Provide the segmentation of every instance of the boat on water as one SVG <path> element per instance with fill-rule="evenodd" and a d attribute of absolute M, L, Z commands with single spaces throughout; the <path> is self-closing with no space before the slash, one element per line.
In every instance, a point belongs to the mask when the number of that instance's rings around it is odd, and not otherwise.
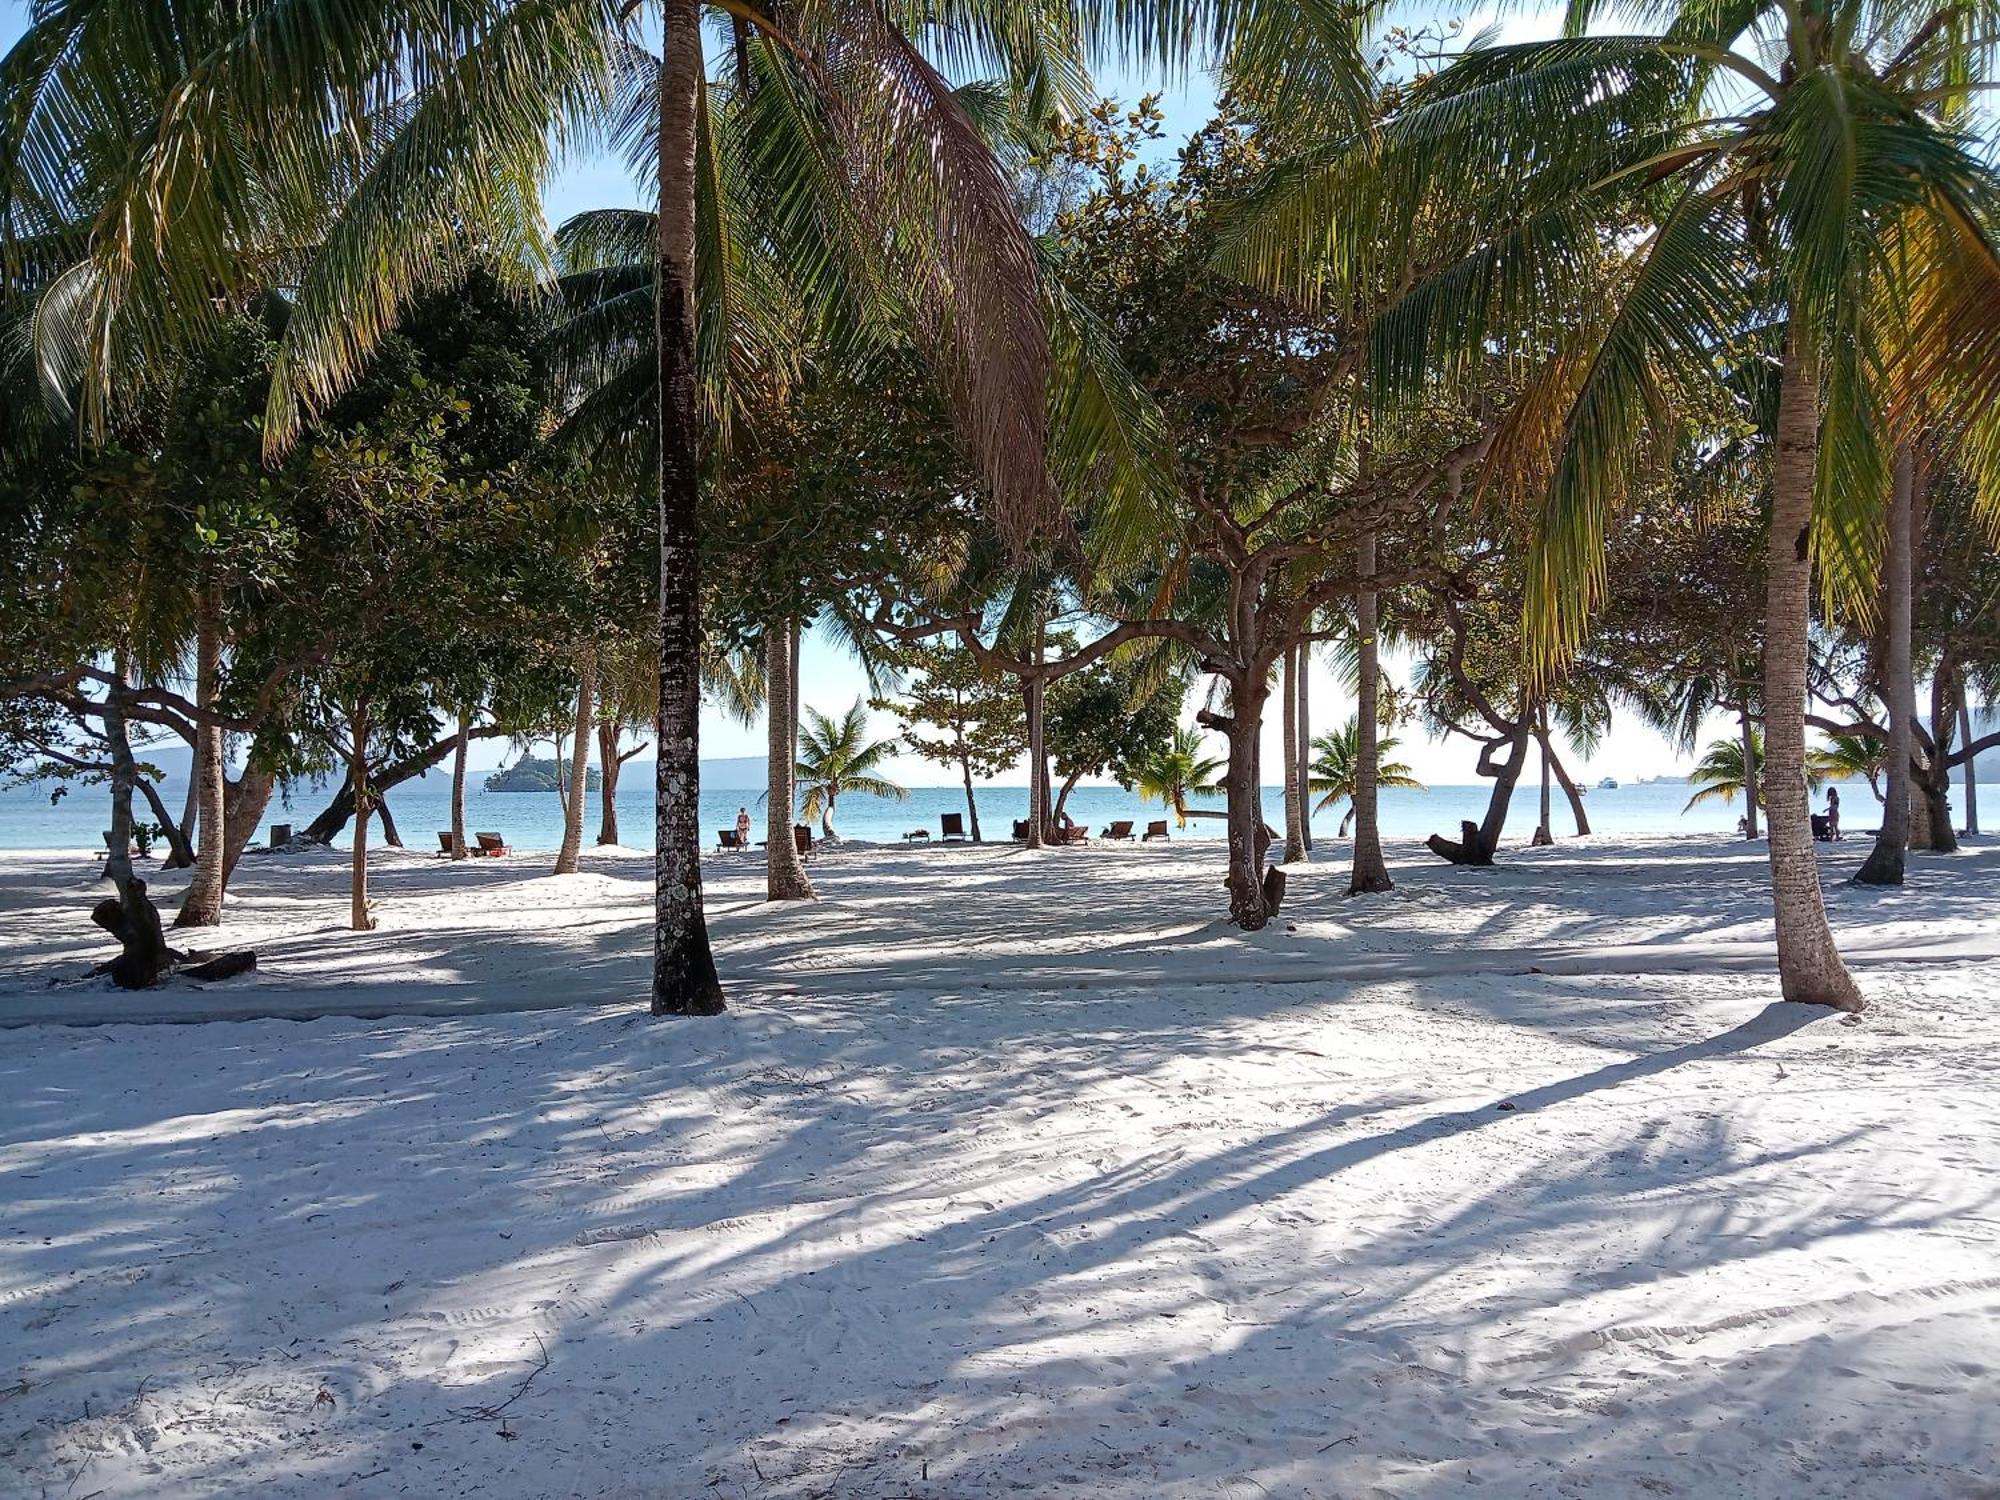
<path fill-rule="evenodd" d="M 1613 778 L 1607 776 L 1601 779 L 1597 784 L 1597 789 L 1602 790 L 1613 790 L 1618 789 L 1619 783 Z"/>

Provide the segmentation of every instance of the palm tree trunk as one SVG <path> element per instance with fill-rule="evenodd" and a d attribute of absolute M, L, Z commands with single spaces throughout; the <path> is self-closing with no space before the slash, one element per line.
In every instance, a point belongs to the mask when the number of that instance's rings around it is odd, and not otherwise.
<path fill-rule="evenodd" d="M 454 749 L 451 779 L 450 840 L 450 857 L 454 862 L 468 858 L 466 840 L 466 787 L 469 744 L 469 716 L 462 711 L 459 716 L 459 730 L 458 743 Z"/>
<path fill-rule="evenodd" d="M 1531 843 L 1535 846 L 1544 847 L 1553 845 L 1551 822 L 1551 755 L 1548 732 L 1546 703 L 1538 707 L 1535 735 L 1539 751 L 1539 822 Z"/>
<path fill-rule="evenodd" d="M 1745 838 L 1754 842 L 1759 836 L 1760 781 L 1761 769 L 1759 764 L 1754 725 L 1750 707 L 1749 695 L 1746 690 L 1739 701 L 1739 719 L 1744 770 Z"/>
<path fill-rule="evenodd" d="M 202 831 L 192 877 L 173 925 L 177 927 L 214 926 L 221 922 L 225 885 L 223 869 L 225 846 L 223 804 L 226 778 L 223 731 L 211 723 L 197 722 L 192 771 L 197 789 L 197 815 Z M 222 599 L 220 586 L 210 582 L 200 590 L 197 607 L 197 654 L 196 699 L 198 707 L 213 712 L 219 692 Z"/>
<path fill-rule="evenodd" d="M 815 893 L 796 846 L 793 831 L 794 781 L 796 751 L 792 709 L 794 621 L 779 621 L 766 628 L 765 645 L 767 716 L 766 862 L 767 866 L 767 900 L 813 899 Z"/>
<path fill-rule="evenodd" d="M 1355 598 L 1358 665 L 1356 763 L 1349 809 L 1355 829 L 1349 894 L 1386 892 L 1394 887 L 1381 848 L 1378 823 L 1380 679 L 1376 590 L 1365 585 L 1357 590 Z M 1357 573 L 1364 581 L 1373 578 L 1376 565 L 1376 540 L 1373 530 L 1363 533 L 1357 543 Z"/>
<path fill-rule="evenodd" d="M 596 841 L 599 847 L 615 846 L 620 842 L 617 812 L 617 787 L 622 765 L 621 748 L 622 728 L 614 717 L 600 715 L 596 726 L 600 774 L 600 827 Z"/>
<path fill-rule="evenodd" d="M 1956 665 L 1948 655 L 1938 663 L 1932 677 L 1931 734 L 1923 768 L 1912 775 L 1922 800 L 1917 820 L 1922 824 L 1922 839 L 1913 839 L 1913 846 L 1939 853 L 1955 853 L 1958 846 L 1949 799 L 1951 784 L 1949 760 L 1957 722 L 1956 701 L 1952 686 L 1956 679 Z"/>
<path fill-rule="evenodd" d="M 350 926 L 355 931 L 372 930 L 376 924 L 368 910 L 367 864 L 367 841 L 374 800 L 367 783 L 368 710 L 365 701 L 355 706 L 350 717 L 349 775 L 354 794 L 355 826 L 351 857 Z"/>
<path fill-rule="evenodd" d="M 1043 847 L 1046 835 L 1046 779 L 1047 771 L 1044 748 L 1043 703 L 1044 685 L 1039 673 L 1032 673 L 1024 680 L 1023 691 L 1027 731 L 1030 784 L 1026 847 L 1036 849 Z"/>
<path fill-rule="evenodd" d="M 825 795 L 822 805 L 821 830 L 823 839 L 831 841 L 837 836 L 834 821 L 837 795 L 830 789 Z"/>
<path fill-rule="evenodd" d="M 1301 803 L 1302 838 L 1304 849 L 1310 854 L 1314 846 L 1312 827 L 1312 801 L 1309 786 L 1310 781 L 1311 741 L 1309 683 L 1311 660 L 1311 645 L 1302 642 L 1299 648 L 1299 666 L 1297 690 L 1297 746 L 1295 760 Z"/>
<path fill-rule="evenodd" d="M 702 68 L 699 0 L 662 0 L 663 66 L 661 70 L 656 345 L 659 368 L 659 687 L 657 716 L 655 949 L 651 999 L 653 1014 L 714 1015 L 726 1008 L 705 922 L 700 866 L 699 743 L 700 584 L 699 569 L 699 476 L 693 307 L 696 113 Z"/>
<path fill-rule="evenodd" d="M 199 801 L 200 779 L 191 763 L 189 781 L 170 856 L 162 865 L 163 869 L 191 868 L 195 862 L 193 850 L 199 835 Z"/>
<path fill-rule="evenodd" d="M 1969 709 L 1969 691 L 1965 682 L 1961 679 L 1958 697 L 1958 708 L 1961 737 L 1968 748 L 1964 768 L 1965 832 L 1971 837 L 1980 833 L 1977 801 L 1976 756 L 1970 749 L 1974 742 L 1973 725 Z"/>
<path fill-rule="evenodd" d="M 1841 960 L 1826 917 L 1810 826 L 1810 804 L 1805 772 L 1804 714 L 1809 646 L 1810 530 L 1817 465 L 1818 405 L 1816 386 L 1794 336 L 1788 338 L 1781 375 L 1772 515 L 1766 555 L 1767 612 L 1764 649 L 1765 768 L 1764 802 L 1769 816 L 1768 854 L 1772 880 L 1780 986 L 1784 999 L 1858 1012 L 1865 1003 Z"/>
<path fill-rule="evenodd" d="M 584 816 L 591 731 L 595 708 L 596 676 L 594 649 L 587 644 L 581 653 L 579 683 L 573 730 L 568 794 L 565 810 L 564 835 L 553 872 L 557 874 L 575 874 L 579 868 Z"/>
<path fill-rule="evenodd" d="M 1885 596 L 1884 645 L 1881 680 L 1889 731 L 1882 820 L 1873 847 L 1853 879 L 1860 884 L 1903 885 L 1910 826 L 1912 728 L 1916 711 L 1912 648 L 1911 512 L 1914 464 L 1912 451 L 1906 443 L 1895 453 L 1884 572 Z"/>
<path fill-rule="evenodd" d="M 1306 859 L 1303 808 L 1303 791 L 1300 775 L 1298 704 L 1299 659 L 1302 648 L 1296 645 L 1285 651 L 1280 689 L 1282 696 L 1282 730 L 1284 765 L 1283 787 L 1286 837 L 1284 862 L 1288 864 Z"/>
<path fill-rule="evenodd" d="M 1545 739 L 1543 748 L 1548 755 L 1551 770 L 1570 807 L 1577 836 L 1582 837 L 1591 834 L 1591 828 L 1582 791 L 1568 773 L 1561 757 L 1554 753 Z"/>
<path fill-rule="evenodd" d="M 1231 683 L 1231 718 L 1229 730 L 1229 761 L 1225 779 L 1227 802 L 1229 920 L 1233 925 L 1253 932 L 1266 926 L 1274 908 L 1264 889 L 1265 828 L 1257 751 L 1268 687 L 1262 671 L 1252 670 Z"/>

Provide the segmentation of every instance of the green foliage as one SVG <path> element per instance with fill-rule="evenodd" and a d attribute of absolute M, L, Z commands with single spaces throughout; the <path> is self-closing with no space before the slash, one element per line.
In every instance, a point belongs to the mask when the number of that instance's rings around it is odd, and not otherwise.
<path fill-rule="evenodd" d="M 1043 738 L 1059 776 L 1110 776 L 1129 790 L 1139 778 L 1140 768 L 1173 744 L 1185 691 L 1185 677 L 1170 673 L 1162 676 L 1143 661 L 1119 662 L 1104 658 L 1056 679 L 1047 689 Z"/>
<path fill-rule="evenodd" d="M 833 820 L 838 797 L 851 793 L 898 801 L 907 800 L 908 790 L 877 774 L 879 766 L 897 754 L 895 741 L 868 741 L 867 713 L 858 699 L 838 722 L 808 706 L 804 709 L 798 758 L 795 771 L 803 818 L 820 818 L 827 836 L 834 834 Z"/>
<path fill-rule="evenodd" d="M 1199 730 L 1183 726 L 1176 728 L 1169 742 L 1145 757 L 1135 769 L 1135 787 L 1143 799 L 1162 803 L 1173 810 L 1181 827 L 1187 823 L 1187 798 L 1213 795 L 1221 789 L 1217 778 L 1225 762 L 1205 754 Z"/>
<path fill-rule="evenodd" d="M 1312 810 L 1316 813 L 1353 798 L 1359 763 L 1359 720 L 1351 716 L 1343 726 L 1312 739 L 1314 755 L 1309 767 L 1308 791 L 1320 795 Z M 1423 789 L 1423 784 L 1414 777 L 1409 766 L 1392 759 L 1399 742 L 1392 736 L 1380 735 L 1377 741 L 1377 782 L 1380 787 Z"/>
<path fill-rule="evenodd" d="M 983 667 L 971 651 L 961 646 L 940 643 L 909 651 L 898 664 L 912 673 L 896 696 L 871 699 L 873 708 L 896 715 L 904 744 L 925 760 L 957 767 L 976 780 L 991 777 L 1013 768 L 1027 748 L 1025 712 L 1020 690 L 1009 679 Z"/>

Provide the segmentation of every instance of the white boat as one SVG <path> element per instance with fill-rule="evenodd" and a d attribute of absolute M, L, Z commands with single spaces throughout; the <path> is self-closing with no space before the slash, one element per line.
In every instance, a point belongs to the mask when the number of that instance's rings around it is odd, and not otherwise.
<path fill-rule="evenodd" d="M 1604 790 L 1613 790 L 1618 789 L 1619 783 L 1614 779 L 1608 776 L 1601 779 L 1597 785 L 1597 789 Z"/>

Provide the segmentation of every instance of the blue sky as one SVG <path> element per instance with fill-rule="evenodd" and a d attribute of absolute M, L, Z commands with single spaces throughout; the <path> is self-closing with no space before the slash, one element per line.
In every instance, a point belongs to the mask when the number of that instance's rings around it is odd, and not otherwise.
<path fill-rule="evenodd" d="M 566 161 L 548 187 L 546 205 L 551 224 L 583 209 L 634 204 L 639 200 L 634 184 L 618 160 L 593 156 Z M 1199 73 L 1163 86 L 1163 80 L 1112 68 L 1099 76 L 1105 92 L 1128 102 L 1146 91 L 1161 91 L 1168 124 L 1168 143 L 1200 125 L 1214 104 L 1211 80 Z M 1622 711 L 1586 771 L 1592 779 L 1606 773 L 1625 780 L 1672 770 L 1677 760 L 1663 739 Z M 846 651 L 831 640 L 809 636 L 803 652 L 803 699 L 824 712 L 838 714 L 868 690 L 858 666 Z M 1421 779 L 1436 785 L 1472 781 L 1472 751 L 1465 740 L 1429 744 L 1418 734 L 1405 734 L 1402 753 Z M 705 711 L 702 728 L 704 756 L 762 755 L 765 735 L 761 725 L 747 729 L 715 711 Z M 1347 716 L 1353 708 L 1325 665 L 1315 666 L 1312 693 L 1316 721 L 1322 729 Z M 25 28 L 28 7 L 19 0 L 0 3 L 0 46 L 10 46 Z M 1504 28 L 1509 38 L 1549 32 L 1555 11 L 1511 15 Z M 948 783 L 952 778 L 940 768 L 906 757 L 897 769 L 901 778 L 913 784 Z M 1275 714 L 1268 730 L 1267 760 L 1276 764 L 1279 732 Z M 893 734 L 893 720 L 877 714 L 875 727 L 883 735 Z M 1469 19 L 1466 34 L 1474 33 L 1486 17 L 1476 11 Z M 504 753 L 504 746 L 481 746 L 490 762 Z M 1389 662 L 1390 671 L 1405 676 L 1407 662 Z M 1420 20 L 1426 13 L 1413 10 L 1407 19 Z"/>

